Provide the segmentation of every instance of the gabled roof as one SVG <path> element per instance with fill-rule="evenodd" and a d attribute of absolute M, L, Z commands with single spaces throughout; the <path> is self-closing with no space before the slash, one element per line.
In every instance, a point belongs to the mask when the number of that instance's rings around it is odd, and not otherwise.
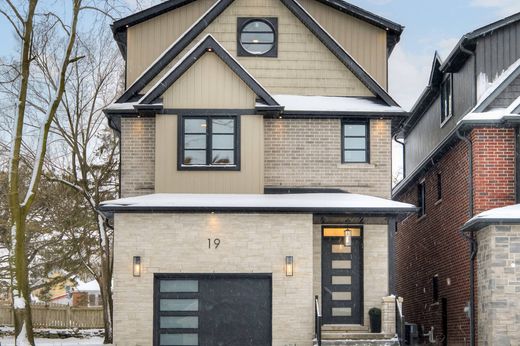
<path fill-rule="evenodd" d="M 197 37 L 207 27 L 235 0 L 218 0 L 202 17 L 162 54 L 125 92 L 118 100 L 119 103 L 127 102 L 134 97 L 149 83 Z M 399 106 L 384 89 L 322 28 L 309 14 L 304 8 L 294 0 L 280 0 L 311 32 L 316 35 L 325 46 L 375 95 L 391 106 Z"/>
<path fill-rule="evenodd" d="M 263 86 L 255 80 L 253 76 L 233 57 L 229 54 L 225 48 L 216 41 L 213 36 L 208 34 L 195 46 L 178 62 L 167 72 L 163 78 L 159 80 L 139 102 L 139 104 L 154 104 L 170 86 L 176 81 L 192 66 L 198 61 L 201 56 L 207 53 L 215 53 L 250 89 L 254 91 L 259 98 L 268 106 L 280 106 Z"/>
<path fill-rule="evenodd" d="M 196 0 L 168 0 L 144 10 L 126 17 L 119 19 L 112 24 L 112 28 L 114 36 L 125 59 L 126 59 L 126 33 L 128 28 L 170 11 L 191 3 Z M 390 53 L 399 41 L 399 39 L 404 27 L 394 22 L 346 2 L 342 0 L 317 0 L 320 2 L 376 26 L 384 29 L 388 31 L 387 44 Z"/>

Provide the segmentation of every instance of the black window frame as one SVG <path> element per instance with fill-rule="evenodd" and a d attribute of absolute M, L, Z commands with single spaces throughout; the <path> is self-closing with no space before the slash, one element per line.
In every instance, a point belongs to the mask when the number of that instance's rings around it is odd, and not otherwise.
<path fill-rule="evenodd" d="M 341 125 L 341 162 L 344 164 L 357 164 L 370 163 L 370 121 L 366 120 L 342 120 Z M 361 125 L 365 126 L 365 136 L 345 136 L 345 125 Z M 365 138 L 365 149 L 347 149 L 345 146 L 345 138 Z M 365 151 L 365 161 L 346 161 L 345 154 L 346 150 L 355 151 Z"/>
<path fill-rule="evenodd" d="M 438 275 L 434 275 L 432 278 L 432 298 L 434 303 L 440 302 L 439 301 L 439 279 Z"/>
<path fill-rule="evenodd" d="M 239 115 L 193 115 L 179 115 L 178 119 L 177 168 L 180 171 L 240 171 L 241 167 L 241 153 L 240 146 L 241 142 L 240 137 L 241 128 Z M 211 161 L 213 148 L 212 143 L 212 119 L 234 119 L 234 165 L 226 165 L 220 164 L 214 165 L 210 163 Z M 185 119 L 205 119 L 207 124 L 206 141 L 206 165 L 188 165 L 184 164 L 184 156 L 185 152 L 184 148 L 185 138 Z"/>
<path fill-rule="evenodd" d="M 417 193 L 418 201 L 417 200 L 419 210 L 418 211 L 418 217 L 420 218 L 426 215 L 426 186 L 425 181 L 423 181 L 418 184 L 417 189 L 418 189 Z"/>
<path fill-rule="evenodd" d="M 442 199 L 442 174 L 443 173 L 439 172 L 437 174 L 437 201 L 443 200 Z"/>
<path fill-rule="evenodd" d="M 278 17 L 237 17 L 237 55 L 243 57 L 267 57 L 276 58 L 278 55 Z M 250 52 L 243 47 L 241 40 L 241 35 L 244 27 L 250 23 L 256 21 L 260 21 L 266 23 L 273 30 L 274 38 L 273 47 L 268 51 L 262 54 L 255 54 Z"/>
<path fill-rule="evenodd" d="M 440 118 L 440 126 L 442 127 L 452 118 L 453 114 L 453 107 L 454 101 L 453 97 L 454 93 L 453 88 L 453 76 L 450 72 L 445 78 L 441 85 L 440 90 L 441 107 Z M 449 87 L 449 92 L 445 89 Z"/>

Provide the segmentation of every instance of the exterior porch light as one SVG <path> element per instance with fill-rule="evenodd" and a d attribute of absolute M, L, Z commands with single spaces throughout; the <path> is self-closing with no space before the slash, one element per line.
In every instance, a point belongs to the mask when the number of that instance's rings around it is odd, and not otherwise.
<path fill-rule="evenodd" d="M 352 231 L 348 230 L 345 230 L 344 241 L 344 245 L 347 246 L 351 246 L 352 240 Z"/>
<path fill-rule="evenodd" d="M 140 277 L 141 275 L 141 257 L 139 256 L 134 256 L 133 259 L 133 276 L 136 277 Z"/>
<path fill-rule="evenodd" d="M 286 266 L 286 276 L 293 276 L 293 262 L 294 264 L 293 256 L 286 256 L 285 262 Z"/>

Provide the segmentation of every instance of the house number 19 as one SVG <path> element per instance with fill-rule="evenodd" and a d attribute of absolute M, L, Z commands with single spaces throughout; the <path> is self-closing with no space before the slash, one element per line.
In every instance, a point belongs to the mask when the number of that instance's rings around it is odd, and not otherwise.
<path fill-rule="evenodd" d="M 220 239 L 218 238 L 213 239 L 213 242 L 212 239 L 208 238 L 208 248 L 211 249 L 212 247 L 212 243 L 215 250 L 216 249 L 219 247 L 220 243 Z"/>

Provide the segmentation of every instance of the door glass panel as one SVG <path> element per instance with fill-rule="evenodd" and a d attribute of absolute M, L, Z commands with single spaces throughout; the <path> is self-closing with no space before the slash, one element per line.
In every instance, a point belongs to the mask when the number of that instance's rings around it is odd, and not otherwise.
<path fill-rule="evenodd" d="M 194 316 L 161 316 L 160 319 L 160 328 L 166 329 L 171 328 L 191 328 L 195 329 L 198 328 L 198 317 Z"/>
<path fill-rule="evenodd" d="M 351 261 L 349 260 L 333 260 L 332 263 L 332 269 L 351 269 Z"/>
<path fill-rule="evenodd" d="M 198 311 L 198 299 L 160 299 L 160 311 Z"/>
<path fill-rule="evenodd" d="M 351 316 L 352 312 L 351 313 L 351 308 L 332 308 L 332 316 L 338 317 L 345 316 Z"/>
<path fill-rule="evenodd" d="M 342 301 L 350 301 L 351 299 L 351 292 L 332 292 L 332 298 L 333 300 Z"/>
<path fill-rule="evenodd" d="M 198 292 L 198 280 L 164 280 L 166 281 L 161 281 L 160 286 L 160 292 L 164 293 L 165 292 Z"/>
<path fill-rule="evenodd" d="M 356 237 L 362 236 L 361 235 L 361 229 L 358 227 L 326 227 L 323 229 L 323 233 L 324 237 L 344 237 L 345 233 L 345 231 L 349 231 L 351 232 L 351 236 Z"/>
<path fill-rule="evenodd" d="M 198 346 L 198 334 L 161 334 L 160 339 L 160 346 L 175 346 L 179 345 Z"/>
<path fill-rule="evenodd" d="M 346 246 L 342 244 L 336 245 L 337 244 L 333 244 L 332 247 L 332 253 L 344 253 L 346 254 L 351 253 L 351 248 L 350 246 Z"/>
<path fill-rule="evenodd" d="M 351 276 L 332 276 L 332 284 L 335 285 L 350 285 L 351 283 Z"/>

